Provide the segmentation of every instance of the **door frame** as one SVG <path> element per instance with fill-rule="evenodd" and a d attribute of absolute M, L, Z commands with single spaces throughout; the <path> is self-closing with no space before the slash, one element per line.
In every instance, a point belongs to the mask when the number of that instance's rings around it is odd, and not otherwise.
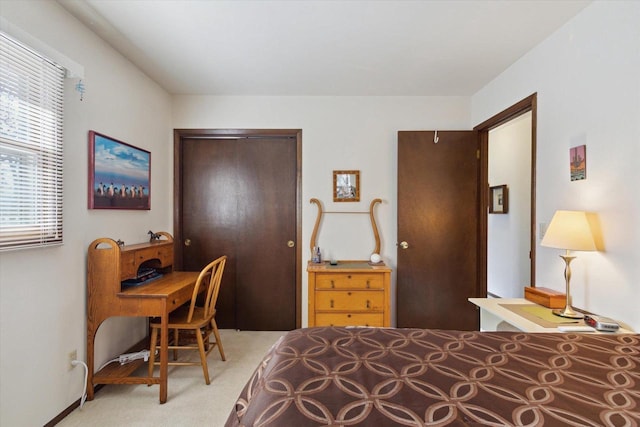
<path fill-rule="evenodd" d="M 531 182 L 530 223 L 530 286 L 535 286 L 536 232 L 536 160 L 537 146 L 536 142 L 537 126 L 537 93 L 534 93 L 483 122 L 473 128 L 478 132 L 480 155 L 480 188 L 486 190 L 480 191 L 480 203 L 479 258 L 479 282 L 482 290 L 487 291 L 487 240 L 488 218 L 487 213 L 489 198 L 488 165 L 488 153 L 489 131 L 521 115 L 531 111 Z"/>
<path fill-rule="evenodd" d="M 302 278 L 301 274 L 302 256 L 302 137 L 302 129 L 174 129 L 174 184 L 173 188 L 174 248 L 174 267 L 178 270 L 182 270 L 183 244 L 183 231 L 182 226 L 183 222 L 182 211 L 182 160 L 183 140 L 196 138 L 209 139 L 244 139 L 270 137 L 276 137 L 295 138 L 296 144 L 296 223 L 295 250 L 295 296 L 296 328 L 301 328 L 302 308 Z"/>

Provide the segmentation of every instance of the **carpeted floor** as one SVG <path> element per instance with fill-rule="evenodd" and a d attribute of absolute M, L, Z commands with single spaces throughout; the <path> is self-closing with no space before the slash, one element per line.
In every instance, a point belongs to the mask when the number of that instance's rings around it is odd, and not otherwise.
<path fill-rule="evenodd" d="M 222 362 L 217 347 L 209 354 L 208 361 L 211 383 L 207 387 L 200 366 L 169 366 L 168 399 L 165 404 L 159 404 L 159 386 L 133 385 L 107 385 L 97 392 L 93 401 L 87 401 L 82 408 L 77 409 L 59 423 L 60 427 L 91 426 L 152 426 L 156 427 L 199 426 L 223 427 L 226 420 L 241 390 L 266 352 L 284 332 L 278 332 L 221 330 L 221 337 L 227 361 Z M 194 354 L 189 357 L 197 359 L 197 352 L 187 352 Z"/>

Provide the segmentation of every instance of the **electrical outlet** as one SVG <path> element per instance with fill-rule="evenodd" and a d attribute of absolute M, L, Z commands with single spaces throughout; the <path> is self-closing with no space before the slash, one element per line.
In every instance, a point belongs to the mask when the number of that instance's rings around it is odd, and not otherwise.
<path fill-rule="evenodd" d="M 68 370 L 72 370 L 74 367 L 75 366 L 71 363 L 75 360 L 77 360 L 77 350 L 72 350 L 68 355 Z"/>

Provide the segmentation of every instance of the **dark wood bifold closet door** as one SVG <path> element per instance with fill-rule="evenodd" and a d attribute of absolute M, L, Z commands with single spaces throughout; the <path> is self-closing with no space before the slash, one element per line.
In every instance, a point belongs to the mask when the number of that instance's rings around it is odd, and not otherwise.
<path fill-rule="evenodd" d="M 477 310 L 466 298 L 480 296 L 478 276 L 479 178 L 479 167 L 477 133 L 472 131 L 458 131 L 438 132 L 438 142 L 434 143 L 434 131 L 400 131 L 398 135 L 398 226 L 397 281 L 397 327 L 408 327 L 477 330 L 479 326 L 479 316 Z"/>
<path fill-rule="evenodd" d="M 216 319 L 220 328 L 232 328 L 244 330 L 289 330 L 297 327 L 297 281 L 296 262 L 298 250 L 297 223 L 297 137 L 265 136 L 246 138 L 182 138 L 179 149 L 181 166 L 180 211 L 181 224 L 177 224 L 183 244 L 181 250 L 182 270 L 198 270 L 209 261 L 223 254 L 228 256 L 219 298 Z"/>

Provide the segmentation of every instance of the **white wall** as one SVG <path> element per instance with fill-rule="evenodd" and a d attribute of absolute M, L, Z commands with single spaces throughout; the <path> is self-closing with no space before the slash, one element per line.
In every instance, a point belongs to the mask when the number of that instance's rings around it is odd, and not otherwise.
<path fill-rule="evenodd" d="M 289 128 L 302 129 L 302 219 L 303 269 L 310 257 L 308 247 L 317 212 L 316 206 L 309 203 L 310 198 L 319 198 L 327 211 L 344 210 L 367 211 L 372 198 L 381 198 L 384 202 L 375 208 L 382 246 L 381 255 L 392 268 L 396 266 L 397 204 L 397 130 L 446 130 L 469 129 L 469 99 L 464 97 L 229 97 L 179 96 L 174 98 L 174 114 L 173 123 L 176 128 Z M 362 215 L 325 215 L 319 233 L 318 242 L 325 258 L 348 259 L 367 259 L 375 246 L 368 216 Z M 332 170 L 360 170 L 361 203 L 332 203 Z M 302 309 L 303 326 L 307 324 L 307 273 L 303 270 Z M 392 279 L 392 295 L 395 295 L 395 279 Z"/>
<path fill-rule="evenodd" d="M 64 137 L 64 246 L 0 253 L 0 426 L 33 426 L 46 424 L 81 396 L 84 371 L 80 367 L 67 371 L 69 351 L 77 350 L 79 359 L 86 360 L 86 253 L 89 243 L 96 238 L 107 236 L 133 243 L 147 240 L 147 230 L 172 230 L 172 162 L 171 103 L 168 94 L 52 1 L 2 1 L 0 5 L 1 29 L 10 33 L 24 31 L 84 67 L 86 92 L 82 102 L 74 88 L 77 80 L 70 79 L 66 82 Z M 88 211 L 87 206 L 88 147 L 87 134 L 90 128 L 152 152 L 151 211 Z M 143 320 L 119 318 L 108 320 L 98 332 L 96 363 L 101 364 L 144 336 L 146 331 Z"/>
<path fill-rule="evenodd" d="M 530 262 L 529 253 L 530 249 L 531 175 L 531 139 L 532 113 L 528 112 L 490 131 L 488 147 L 488 178 L 490 186 L 502 185 L 506 184 L 508 189 L 508 214 L 488 214 L 487 245 L 487 292 L 504 298 L 520 298 L 524 296 L 524 287 L 530 285 Z"/>
<path fill-rule="evenodd" d="M 472 123 L 479 123 L 534 92 L 538 92 L 537 137 L 537 218 L 540 223 L 549 222 L 556 209 L 586 210 L 598 213 L 605 246 L 604 252 L 581 252 L 572 264 L 572 292 L 574 305 L 627 322 L 636 330 L 640 330 L 640 282 L 640 245 L 640 192 L 637 184 L 640 180 L 640 171 L 636 162 L 640 154 L 640 2 L 593 2 L 558 31 L 527 54 L 472 98 Z M 563 262 L 558 256 L 560 251 L 537 246 L 537 285 L 564 291 Z M 587 178 L 583 181 L 569 181 L 569 148 L 583 144 L 587 145 Z"/>

